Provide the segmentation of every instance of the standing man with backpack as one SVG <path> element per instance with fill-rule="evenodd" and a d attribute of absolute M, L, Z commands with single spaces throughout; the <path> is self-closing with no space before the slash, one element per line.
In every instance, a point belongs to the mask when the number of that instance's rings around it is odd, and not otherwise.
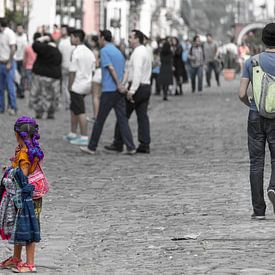
<path fill-rule="evenodd" d="M 275 214 L 275 99 L 274 101 L 275 92 L 274 85 L 275 81 L 271 77 L 275 78 L 275 23 L 270 23 L 265 26 L 262 32 L 262 41 L 266 46 L 266 50 L 258 55 L 249 58 L 245 63 L 242 78 L 241 77 L 239 96 L 241 101 L 250 108 L 248 119 L 248 145 L 250 161 L 250 180 L 253 210 L 252 219 L 262 220 L 265 219 L 266 204 L 264 198 L 263 180 L 264 176 L 265 147 L 268 142 L 271 158 L 271 175 L 269 184 L 267 190 L 267 194 L 273 206 L 273 210 Z M 247 92 L 250 81 L 252 83 L 253 91 L 253 96 L 249 97 Z M 266 100 L 261 100 L 263 96 Z"/>

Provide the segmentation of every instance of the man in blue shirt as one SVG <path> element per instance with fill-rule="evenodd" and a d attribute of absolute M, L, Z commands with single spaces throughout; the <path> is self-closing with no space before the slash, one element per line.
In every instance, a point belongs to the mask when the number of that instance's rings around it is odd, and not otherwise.
<path fill-rule="evenodd" d="M 113 107 L 114 108 L 117 120 L 124 144 L 126 145 L 128 154 L 135 154 L 136 150 L 126 114 L 125 94 L 123 94 L 124 87 L 121 85 L 125 68 L 125 60 L 121 52 L 111 43 L 112 39 L 112 35 L 109 30 L 100 31 L 99 42 L 101 47 L 100 54 L 100 58 L 102 73 L 102 94 L 100 100 L 99 110 L 92 132 L 88 147 L 80 147 L 81 151 L 90 154 L 94 154 L 96 150 L 105 121 Z"/>
<path fill-rule="evenodd" d="M 247 92 L 249 84 L 252 80 L 252 61 L 250 57 L 245 63 L 240 85 L 239 97 L 242 102 L 250 108 L 248 119 L 248 145 L 250 160 L 250 180 L 252 200 L 253 212 L 251 218 L 259 220 L 265 219 L 266 204 L 264 198 L 263 184 L 265 155 L 265 144 L 268 143 L 271 157 L 271 175 L 267 194 L 273 206 L 273 210 L 275 214 L 275 119 L 269 119 L 259 115 L 255 101 L 249 97 Z M 260 54 L 259 59 L 260 65 L 264 72 L 275 76 L 275 23 L 270 23 L 265 26 L 262 33 L 262 41 L 266 46 L 266 50 Z"/>

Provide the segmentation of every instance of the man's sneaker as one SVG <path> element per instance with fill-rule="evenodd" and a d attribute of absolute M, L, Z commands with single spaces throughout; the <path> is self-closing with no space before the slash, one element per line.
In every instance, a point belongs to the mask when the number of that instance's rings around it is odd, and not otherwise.
<path fill-rule="evenodd" d="M 80 149 L 81 151 L 87 154 L 94 155 L 95 155 L 96 151 L 92 150 L 91 150 L 87 147 L 85 147 L 81 146 Z"/>
<path fill-rule="evenodd" d="M 103 146 L 105 147 L 103 148 L 109 151 L 118 152 L 122 152 L 123 151 L 123 147 L 118 147 L 113 144 L 109 145 Z"/>
<path fill-rule="evenodd" d="M 251 219 L 258 220 L 265 220 L 265 215 L 256 215 L 254 212 L 251 216 Z"/>
<path fill-rule="evenodd" d="M 79 136 L 81 137 L 77 137 L 77 138 L 70 141 L 70 144 L 77 145 L 85 145 L 87 146 L 89 142 L 88 137 L 82 138 L 84 137 Z"/>
<path fill-rule="evenodd" d="M 267 194 L 269 199 L 271 202 L 273 206 L 273 211 L 275 215 L 275 191 L 273 189 L 269 189 L 271 190 L 268 190 Z"/>
<path fill-rule="evenodd" d="M 124 153 L 127 155 L 135 155 L 136 153 L 136 149 L 132 149 L 130 150 L 126 149 L 128 150 Z"/>
<path fill-rule="evenodd" d="M 78 134 L 72 133 L 67 134 L 69 135 L 63 136 L 63 139 L 70 142 L 70 141 L 78 138 L 80 136 L 76 135 Z"/>

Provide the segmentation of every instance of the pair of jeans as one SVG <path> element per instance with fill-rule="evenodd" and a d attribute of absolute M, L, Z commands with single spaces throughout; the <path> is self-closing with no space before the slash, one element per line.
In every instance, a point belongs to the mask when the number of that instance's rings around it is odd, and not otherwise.
<path fill-rule="evenodd" d="M 128 120 L 135 109 L 137 117 L 138 125 L 138 140 L 141 145 L 145 147 L 149 147 L 151 141 L 150 134 L 150 124 L 148 114 L 148 109 L 149 101 L 151 94 L 151 85 L 140 85 L 133 97 L 134 103 L 132 103 L 127 100 L 126 103 L 126 112 Z M 115 132 L 114 142 L 113 143 L 116 147 L 121 148 L 123 145 L 122 133 L 121 132 L 118 123 L 116 123 Z"/>
<path fill-rule="evenodd" d="M 88 147 L 91 150 L 95 151 L 97 147 L 102 131 L 105 121 L 113 107 L 115 112 L 119 129 L 120 130 L 122 139 L 128 150 L 134 150 L 135 148 L 131 131 L 129 126 L 127 117 L 126 115 L 125 96 L 117 91 L 112 92 L 102 92 L 100 99 L 99 111 L 96 119 L 94 124 L 91 136 Z"/>
<path fill-rule="evenodd" d="M 218 63 L 215 61 L 211 61 L 207 63 L 206 74 L 207 85 L 210 87 L 211 86 L 211 82 L 212 70 L 214 70 L 215 78 L 218 85 L 220 84 L 219 79 L 219 72 Z"/>
<path fill-rule="evenodd" d="M 7 70 L 6 65 L 7 64 L 0 64 L 0 112 L 4 112 L 5 110 L 5 92 L 6 88 L 8 92 L 8 99 L 9 107 L 14 110 L 18 109 L 17 108 L 16 103 L 16 94 L 14 81 L 14 77 L 16 65 L 14 61 L 13 60 L 10 70 Z"/>
<path fill-rule="evenodd" d="M 247 129 L 248 133 L 248 145 L 250 160 L 250 181 L 252 201 L 253 210 L 256 215 L 265 215 L 266 206 L 264 198 L 264 189 L 263 191 L 264 181 L 265 149 L 266 143 L 267 141 L 270 153 L 271 161 L 271 175 L 269 183 L 268 190 L 271 189 L 275 190 L 275 119 L 268 119 L 261 116 L 259 114 L 257 111 L 250 110 L 248 118 L 248 125 Z"/>
<path fill-rule="evenodd" d="M 203 77 L 203 66 L 198 66 L 200 67 L 190 67 L 190 75 L 192 88 L 192 92 L 195 92 L 196 88 L 196 75 L 198 78 L 198 91 L 200 92 L 202 91 Z"/>

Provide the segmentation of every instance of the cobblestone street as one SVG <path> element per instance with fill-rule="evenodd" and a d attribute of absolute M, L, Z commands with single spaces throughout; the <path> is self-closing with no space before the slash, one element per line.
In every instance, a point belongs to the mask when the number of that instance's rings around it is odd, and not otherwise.
<path fill-rule="evenodd" d="M 222 81 L 220 88 L 215 87 L 205 89 L 202 94 L 191 94 L 189 85 L 184 85 L 184 97 L 169 96 L 169 102 L 164 102 L 161 97 L 152 96 L 150 107 L 151 133 L 152 141 L 150 155 L 139 155 L 109 154 L 102 147 L 112 141 L 115 120 L 113 111 L 105 124 L 96 156 L 89 156 L 81 153 L 78 146 L 70 145 L 62 139 L 69 130 L 69 112 L 62 110 L 57 113 L 55 120 L 40 119 L 41 145 L 45 151 L 45 171 L 51 183 L 51 189 L 48 195 L 44 198 L 42 216 L 42 242 L 37 245 L 36 262 L 40 274 L 114 274 L 118 275 L 139 274 L 214 274 L 218 275 L 229 274 L 275 274 L 275 217 L 272 212 L 271 203 L 267 202 L 267 219 L 263 221 L 251 221 L 252 210 L 250 198 L 249 169 L 246 135 L 246 122 L 248 110 L 238 99 L 238 79 L 231 82 Z M 7 164 L 16 144 L 13 132 L 14 117 L 2 113 L 0 117 L 0 166 Z M 12 246 L 1 240 L 0 245 L 0 260 L 10 256 L 12 251 Z M 25 114 L 32 115 L 25 100 L 19 100 L 19 115 Z M 135 114 L 131 119 L 131 127 L 137 145 L 137 132 Z M 270 174 L 269 154 L 267 161 L 266 185 Z M 87 110 L 92 114 L 90 96 L 87 100 Z M 0 271 L 0 274 L 10 274 L 12 271 Z"/>

